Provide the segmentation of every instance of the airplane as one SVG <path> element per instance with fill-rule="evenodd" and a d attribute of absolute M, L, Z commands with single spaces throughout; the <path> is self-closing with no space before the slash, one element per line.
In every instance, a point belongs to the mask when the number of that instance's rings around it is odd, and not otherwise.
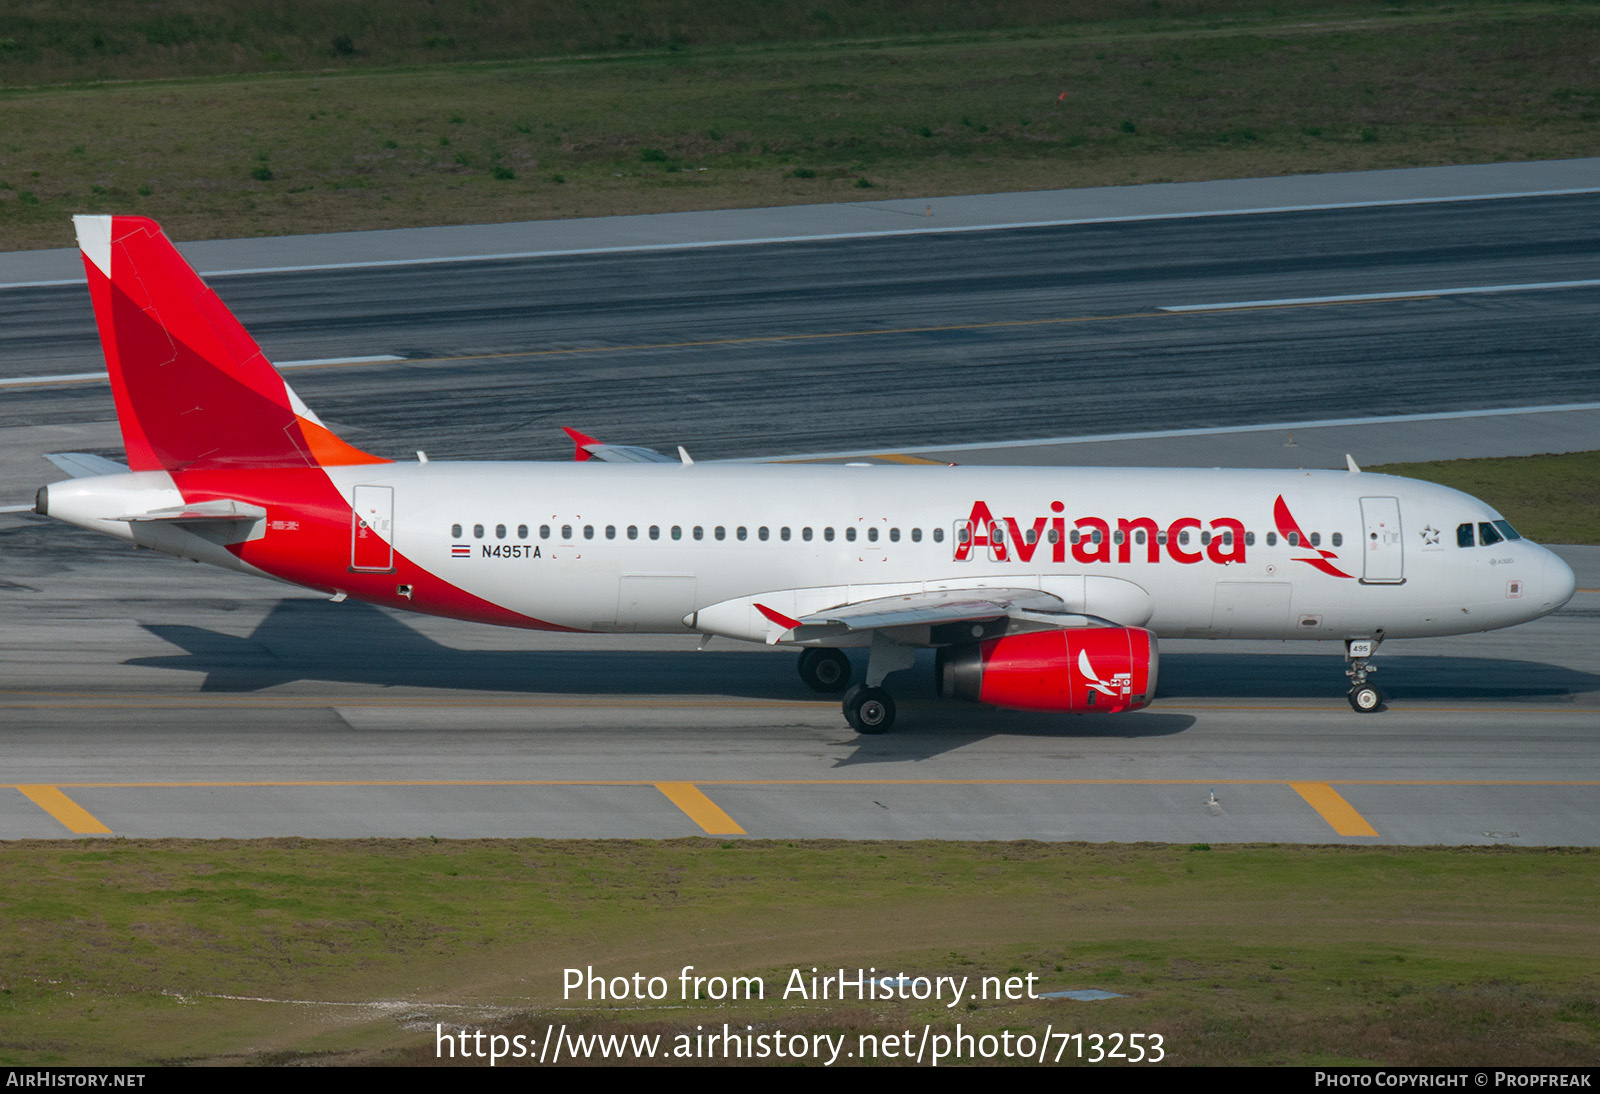
<path fill-rule="evenodd" d="M 842 693 L 843 716 L 858 733 L 887 732 L 897 713 L 884 679 L 931 646 L 941 695 L 1020 710 L 1117 713 L 1146 707 L 1155 696 L 1162 637 L 1342 641 L 1352 709 L 1367 714 L 1386 707 L 1370 660 L 1383 640 L 1491 631 L 1558 610 L 1575 592 L 1574 574 L 1557 555 L 1523 538 L 1490 505 L 1446 487 L 1359 470 L 1243 470 L 712 463 L 599 441 L 571 429 L 572 462 L 392 461 L 343 442 L 288 386 L 240 323 L 149 218 L 99 215 L 74 217 L 128 463 L 78 453 L 51 456 L 72 478 L 40 489 L 35 512 L 147 548 L 382 606 L 506 626 L 577 632 L 690 633 L 796 647 L 800 677 L 817 693 Z M 867 649 L 865 679 L 855 684 L 846 648 Z"/>

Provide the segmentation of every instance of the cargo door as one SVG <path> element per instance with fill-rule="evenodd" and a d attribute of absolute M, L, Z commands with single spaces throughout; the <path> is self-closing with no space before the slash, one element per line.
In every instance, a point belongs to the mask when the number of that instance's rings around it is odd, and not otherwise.
<path fill-rule="evenodd" d="M 361 572 L 387 572 L 393 570 L 393 487 L 357 484 L 353 489 L 350 570 Z"/>

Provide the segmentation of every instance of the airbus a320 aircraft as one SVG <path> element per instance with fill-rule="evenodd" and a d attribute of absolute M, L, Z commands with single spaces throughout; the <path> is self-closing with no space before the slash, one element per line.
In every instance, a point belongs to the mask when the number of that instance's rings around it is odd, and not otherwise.
<path fill-rule="evenodd" d="M 800 676 L 817 692 L 843 692 L 844 716 L 859 733 L 885 732 L 896 718 L 885 676 L 912 665 L 917 648 L 936 648 L 938 686 L 944 696 L 1028 710 L 1117 712 L 1145 707 L 1156 693 L 1158 637 L 1343 640 L 1355 711 L 1378 711 L 1385 698 L 1368 680 L 1374 648 L 1386 638 L 1449 635 L 1505 627 L 1552 613 L 1574 594 L 1574 573 L 1554 554 L 1520 537 L 1497 511 L 1470 496 L 1432 484 L 1360 472 L 1300 471 L 709 464 L 596 442 L 576 432 L 577 461 L 546 463 L 393 462 L 340 441 L 290 389 L 252 339 L 151 220 L 121 215 L 74 218 L 129 463 L 71 454 L 52 457 L 76 478 L 39 490 L 37 512 L 167 553 L 395 608 L 508 626 L 572 631 L 697 633 L 798 647 Z M 846 647 L 869 648 L 864 682 L 852 687 Z"/>

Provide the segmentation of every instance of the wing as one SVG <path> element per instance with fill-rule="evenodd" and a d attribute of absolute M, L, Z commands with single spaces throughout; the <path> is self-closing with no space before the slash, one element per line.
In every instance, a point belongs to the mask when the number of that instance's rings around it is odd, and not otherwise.
<path fill-rule="evenodd" d="M 691 463 L 686 457 L 680 460 L 651 449 L 640 446 L 606 444 L 569 427 L 561 427 L 575 445 L 574 461 L 583 462 L 593 458 L 606 462 L 639 463 Z"/>

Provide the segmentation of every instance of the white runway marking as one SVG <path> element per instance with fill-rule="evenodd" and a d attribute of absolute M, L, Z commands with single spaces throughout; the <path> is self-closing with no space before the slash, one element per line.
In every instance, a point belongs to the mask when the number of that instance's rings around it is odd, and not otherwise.
<path fill-rule="evenodd" d="M 278 370 L 332 365 L 380 363 L 406 360 L 401 355 L 377 355 L 321 358 L 274 362 Z M 77 382 L 106 381 L 109 375 L 104 372 L 78 373 L 0 379 L 0 387 L 38 385 Z"/>
<path fill-rule="evenodd" d="M 1600 402 L 1571 403 L 1366 417 L 1352 417 L 1259 424 L 1096 434 L 1009 441 L 989 441 L 943 445 L 910 446 L 897 449 L 867 449 L 844 452 L 818 453 L 781 457 L 787 460 L 814 460 L 906 454 L 1023 448 L 1114 441 L 1143 440 L 1274 431 L 1296 431 L 1327 427 L 1357 426 L 1600 410 Z M 727 462 L 769 462 L 771 457 L 750 457 Z"/>
<path fill-rule="evenodd" d="M 1305 297 L 1268 299 L 1215 303 L 1160 306 L 1158 311 L 1179 313 L 1360 302 L 1427 298 L 1444 296 L 1587 288 L 1600 286 L 1600 279 L 1427 289 Z"/>
<path fill-rule="evenodd" d="M 606 246 L 528 250 L 488 254 L 471 254 L 243 268 L 199 270 L 203 278 L 398 267 L 637 252 L 698 249 L 724 247 L 1030 229 L 1134 222 L 1306 212 L 1542 197 L 1553 197 L 1600 193 L 1600 187 L 1570 188 L 1299 204 L 1121 214 L 909 228 L 810 233 L 649 243 L 639 242 Z M 82 278 L 0 283 L 0 289 L 50 287 L 83 284 Z"/>

